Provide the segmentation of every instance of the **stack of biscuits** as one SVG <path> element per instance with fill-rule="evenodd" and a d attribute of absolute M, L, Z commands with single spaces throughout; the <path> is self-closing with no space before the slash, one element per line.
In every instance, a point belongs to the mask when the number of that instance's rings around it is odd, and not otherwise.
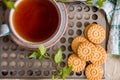
<path fill-rule="evenodd" d="M 89 61 L 91 62 L 91 64 L 87 66 L 85 70 L 85 74 L 88 79 L 89 80 L 100 80 L 102 78 L 103 74 L 103 69 L 102 64 L 106 61 L 107 55 L 105 49 L 99 44 L 103 42 L 106 36 L 106 33 L 103 27 L 97 24 L 91 24 L 87 26 L 84 31 L 84 36 L 79 36 L 74 39 L 71 46 L 74 53 L 68 58 L 68 64 L 69 68 L 70 66 L 74 67 L 72 69 L 73 72 L 78 72 L 82 71 L 85 67 L 86 66 L 86 62 Z"/>

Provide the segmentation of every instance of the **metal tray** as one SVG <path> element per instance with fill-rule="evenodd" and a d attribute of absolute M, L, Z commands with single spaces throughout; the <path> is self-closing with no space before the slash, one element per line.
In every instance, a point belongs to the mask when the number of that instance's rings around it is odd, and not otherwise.
<path fill-rule="evenodd" d="M 0 38 L 0 78 L 6 78 L 10 79 L 12 78 L 27 79 L 31 78 L 38 79 L 36 78 L 43 79 L 50 79 L 52 75 L 52 74 L 56 74 L 55 67 L 55 65 L 49 60 L 48 59 L 40 61 L 33 59 L 28 59 L 28 55 L 32 52 L 27 50 L 26 50 L 17 45 L 11 40 L 9 36 L 5 36 L 7 37 Z M 76 3 L 67 3 L 65 4 L 67 8 L 68 14 L 68 26 L 65 34 L 64 35 L 56 45 L 47 50 L 48 54 L 52 57 L 54 55 L 53 50 L 54 52 L 60 47 L 61 47 L 63 51 L 63 58 L 64 58 L 63 62 L 59 65 L 57 65 L 61 68 L 67 65 L 67 58 L 73 53 L 71 49 L 71 43 L 73 39 L 77 36 L 83 36 L 83 31 L 86 25 L 91 24 L 89 23 L 94 23 L 102 25 L 106 31 L 107 34 L 108 32 L 105 17 L 104 13 L 103 13 L 95 7 L 90 7 L 82 3 L 78 2 Z M 8 21 L 8 18 L 9 10 L 3 11 L 0 4 L 0 24 L 9 22 Z M 73 72 L 66 78 L 71 79 L 86 79 L 86 77 L 84 71 L 84 69 L 82 72 L 76 73 Z M 107 40 L 107 36 L 105 40 L 101 45 L 105 48 L 106 49 Z M 103 64 L 104 71 L 104 75 L 105 73 L 105 64 Z M 88 61 L 86 66 L 90 63 Z M 105 79 L 105 74 L 103 77 L 103 79 Z M 0 3 L 1 5 L 1 1 Z"/>

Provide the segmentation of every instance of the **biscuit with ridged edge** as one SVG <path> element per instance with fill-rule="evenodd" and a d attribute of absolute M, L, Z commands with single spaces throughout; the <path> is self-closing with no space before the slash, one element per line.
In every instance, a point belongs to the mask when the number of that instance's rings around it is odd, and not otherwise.
<path fill-rule="evenodd" d="M 72 71 L 75 72 L 79 72 L 83 70 L 85 68 L 86 62 L 82 60 L 78 57 L 77 56 L 76 54 L 72 54 L 68 59 L 68 66 L 71 67 L 72 65 Z"/>
<path fill-rule="evenodd" d="M 103 76 L 103 67 L 101 66 L 91 64 L 87 66 L 85 70 L 85 74 L 88 79 L 89 80 L 101 80 L 101 79 Z"/>
<path fill-rule="evenodd" d="M 107 56 L 105 49 L 101 46 L 100 45 L 96 45 L 96 50 L 94 56 L 91 60 L 92 64 L 99 65 L 103 64 L 106 60 Z"/>
<path fill-rule="evenodd" d="M 89 41 L 93 42 L 91 43 L 99 44 L 103 42 L 105 38 L 106 34 L 104 28 L 101 26 L 97 24 L 90 24 L 90 26 L 88 30 L 87 29 L 86 34 L 87 39 L 89 39 Z"/>
<path fill-rule="evenodd" d="M 79 44 L 82 42 L 87 41 L 87 39 L 83 38 L 85 37 L 79 36 L 75 38 L 72 42 L 71 47 L 74 52 L 77 53 L 77 49 Z"/>
<path fill-rule="evenodd" d="M 93 58 L 93 57 L 95 53 L 96 48 L 95 45 L 91 44 L 93 43 L 88 42 L 84 42 L 80 44 L 78 48 L 77 53 L 78 57 L 82 59 L 80 60 L 89 61 Z"/>

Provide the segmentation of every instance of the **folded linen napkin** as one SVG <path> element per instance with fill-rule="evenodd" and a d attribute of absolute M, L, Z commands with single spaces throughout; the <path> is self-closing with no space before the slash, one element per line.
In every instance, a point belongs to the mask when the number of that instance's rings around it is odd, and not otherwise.
<path fill-rule="evenodd" d="M 115 55 L 120 55 L 120 0 L 106 0 L 108 1 L 104 2 L 102 9 L 106 12 L 107 18 L 110 25 L 110 32 L 109 36 L 108 45 L 107 50 L 108 48 L 108 53 Z M 97 2 L 99 0 L 93 0 L 93 5 L 97 7 L 98 7 Z"/>

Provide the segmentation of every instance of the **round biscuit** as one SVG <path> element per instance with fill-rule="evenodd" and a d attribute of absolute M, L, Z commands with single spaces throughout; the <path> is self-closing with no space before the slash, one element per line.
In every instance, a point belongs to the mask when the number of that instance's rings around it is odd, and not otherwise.
<path fill-rule="evenodd" d="M 72 71 L 75 72 L 79 72 L 83 70 L 85 68 L 86 62 L 82 60 L 78 57 L 77 58 L 76 54 L 72 54 L 68 59 L 68 66 L 71 67 L 72 65 Z"/>
<path fill-rule="evenodd" d="M 80 44 L 77 51 L 78 57 L 82 59 L 82 60 L 89 61 L 92 59 L 95 53 L 96 48 L 95 45 L 91 44 L 93 43 L 88 42 L 84 42 Z"/>
<path fill-rule="evenodd" d="M 101 80 L 101 79 L 103 76 L 103 67 L 101 66 L 91 64 L 87 66 L 85 70 L 85 74 L 88 79 L 89 80 Z"/>
<path fill-rule="evenodd" d="M 87 41 L 84 37 L 80 36 L 76 37 L 72 42 L 71 47 L 74 52 L 77 53 L 77 49 L 79 44 L 82 42 Z"/>
<path fill-rule="evenodd" d="M 99 65 L 103 64 L 106 60 L 107 59 L 107 55 L 105 50 L 102 46 L 98 45 L 96 45 L 96 50 L 94 56 L 91 60 L 92 64 Z"/>
<path fill-rule="evenodd" d="M 90 26 L 86 33 L 86 35 L 90 42 L 91 41 L 93 43 L 98 44 L 102 43 L 104 41 L 106 33 L 105 32 L 104 28 L 101 26 L 97 24 L 91 24 L 91 28 Z"/>

